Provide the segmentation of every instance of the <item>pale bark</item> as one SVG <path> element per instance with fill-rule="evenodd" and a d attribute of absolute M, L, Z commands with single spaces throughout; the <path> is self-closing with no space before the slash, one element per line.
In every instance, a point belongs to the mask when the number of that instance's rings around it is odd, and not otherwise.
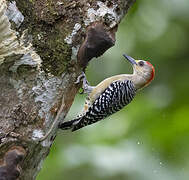
<path fill-rule="evenodd" d="M 76 1 L 58 0 L 20 0 L 12 1 L 0 0 L 0 160 L 0 180 L 24 179 L 31 180 L 35 178 L 41 167 L 42 162 L 48 154 L 50 147 L 54 140 L 58 129 L 57 124 L 63 120 L 68 112 L 80 85 L 74 83 L 81 72 L 92 58 L 100 55 L 115 43 L 115 32 L 120 21 L 126 13 L 129 7 L 133 4 L 134 0 L 105 0 L 101 1 L 91 0 Z M 52 130 L 45 140 L 41 140 L 50 129 Z"/>

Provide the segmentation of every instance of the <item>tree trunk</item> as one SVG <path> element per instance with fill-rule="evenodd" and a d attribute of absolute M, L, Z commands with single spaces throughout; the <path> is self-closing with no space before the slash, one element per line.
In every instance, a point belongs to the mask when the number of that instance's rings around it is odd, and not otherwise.
<path fill-rule="evenodd" d="M 86 67 L 88 63 L 93 57 L 97 57 L 101 55 L 109 48 L 114 45 L 115 39 L 115 32 L 120 21 L 135 0 L 103 0 L 99 1 L 93 0 L 72 1 L 60 0 L 18 0 L 12 1 L 0 0 L 0 180 L 11 180 L 18 179 L 31 180 L 35 178 L 41 167 L 42 162 L 49 152 L 51 146 L 56 135 L 58 122 L 63 121 L 71 106 L 75 96 L 81 84 L 75 84 L 76 79 Z"/>

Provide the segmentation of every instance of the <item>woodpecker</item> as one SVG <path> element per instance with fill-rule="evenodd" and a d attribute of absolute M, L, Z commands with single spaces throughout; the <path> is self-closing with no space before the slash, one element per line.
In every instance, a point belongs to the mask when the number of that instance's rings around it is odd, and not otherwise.
<path fill-rule="evenodd" d="M 116 75 L 108 78 L 99 83 L 97 86 L 90 86 L 88 82 L 84 73 L 78 77 L 77 83 L 81 82 L 80 81 L 83 77 L 83 92 L 89 94 L 87 95 L 83 111 L 76 119 L 65 122 L 59 124 L 59 128 L 64 130 L 68 129 L 72 129 L 72 131 L 75 131 L 86 126 L 97 122 L 103 119 L 120 110 L 125 106 L 129 104 L 133 99 L 137 91 L 148 85 L 154 78 L 155 70 L 152 64 L 147 61 L 141 60 L 136 60 L 129 56 L 124 54 L 123 56 L 132 64 L 133 70 L 133 74 L 126 74 Z"/>

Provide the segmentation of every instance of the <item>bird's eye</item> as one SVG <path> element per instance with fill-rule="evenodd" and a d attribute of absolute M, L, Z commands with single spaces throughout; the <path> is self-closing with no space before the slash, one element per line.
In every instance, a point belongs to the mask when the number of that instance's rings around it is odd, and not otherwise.
<path fill-rule="evenodd" d="M 144 61 L 140 61 L 138 64 L 140 65 L 138 66 L 144 66 Z"/>

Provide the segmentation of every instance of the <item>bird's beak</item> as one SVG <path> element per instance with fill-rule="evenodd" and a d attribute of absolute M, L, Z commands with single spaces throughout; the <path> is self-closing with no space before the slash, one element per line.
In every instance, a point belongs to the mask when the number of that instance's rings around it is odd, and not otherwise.
<path fill-rule="evenodd" d="M 133 65 L 136 65 L 137 64 L 135 60 L 136 59 L 134 59 L 131 57 L 125 54 L 122 55 Z"/>

